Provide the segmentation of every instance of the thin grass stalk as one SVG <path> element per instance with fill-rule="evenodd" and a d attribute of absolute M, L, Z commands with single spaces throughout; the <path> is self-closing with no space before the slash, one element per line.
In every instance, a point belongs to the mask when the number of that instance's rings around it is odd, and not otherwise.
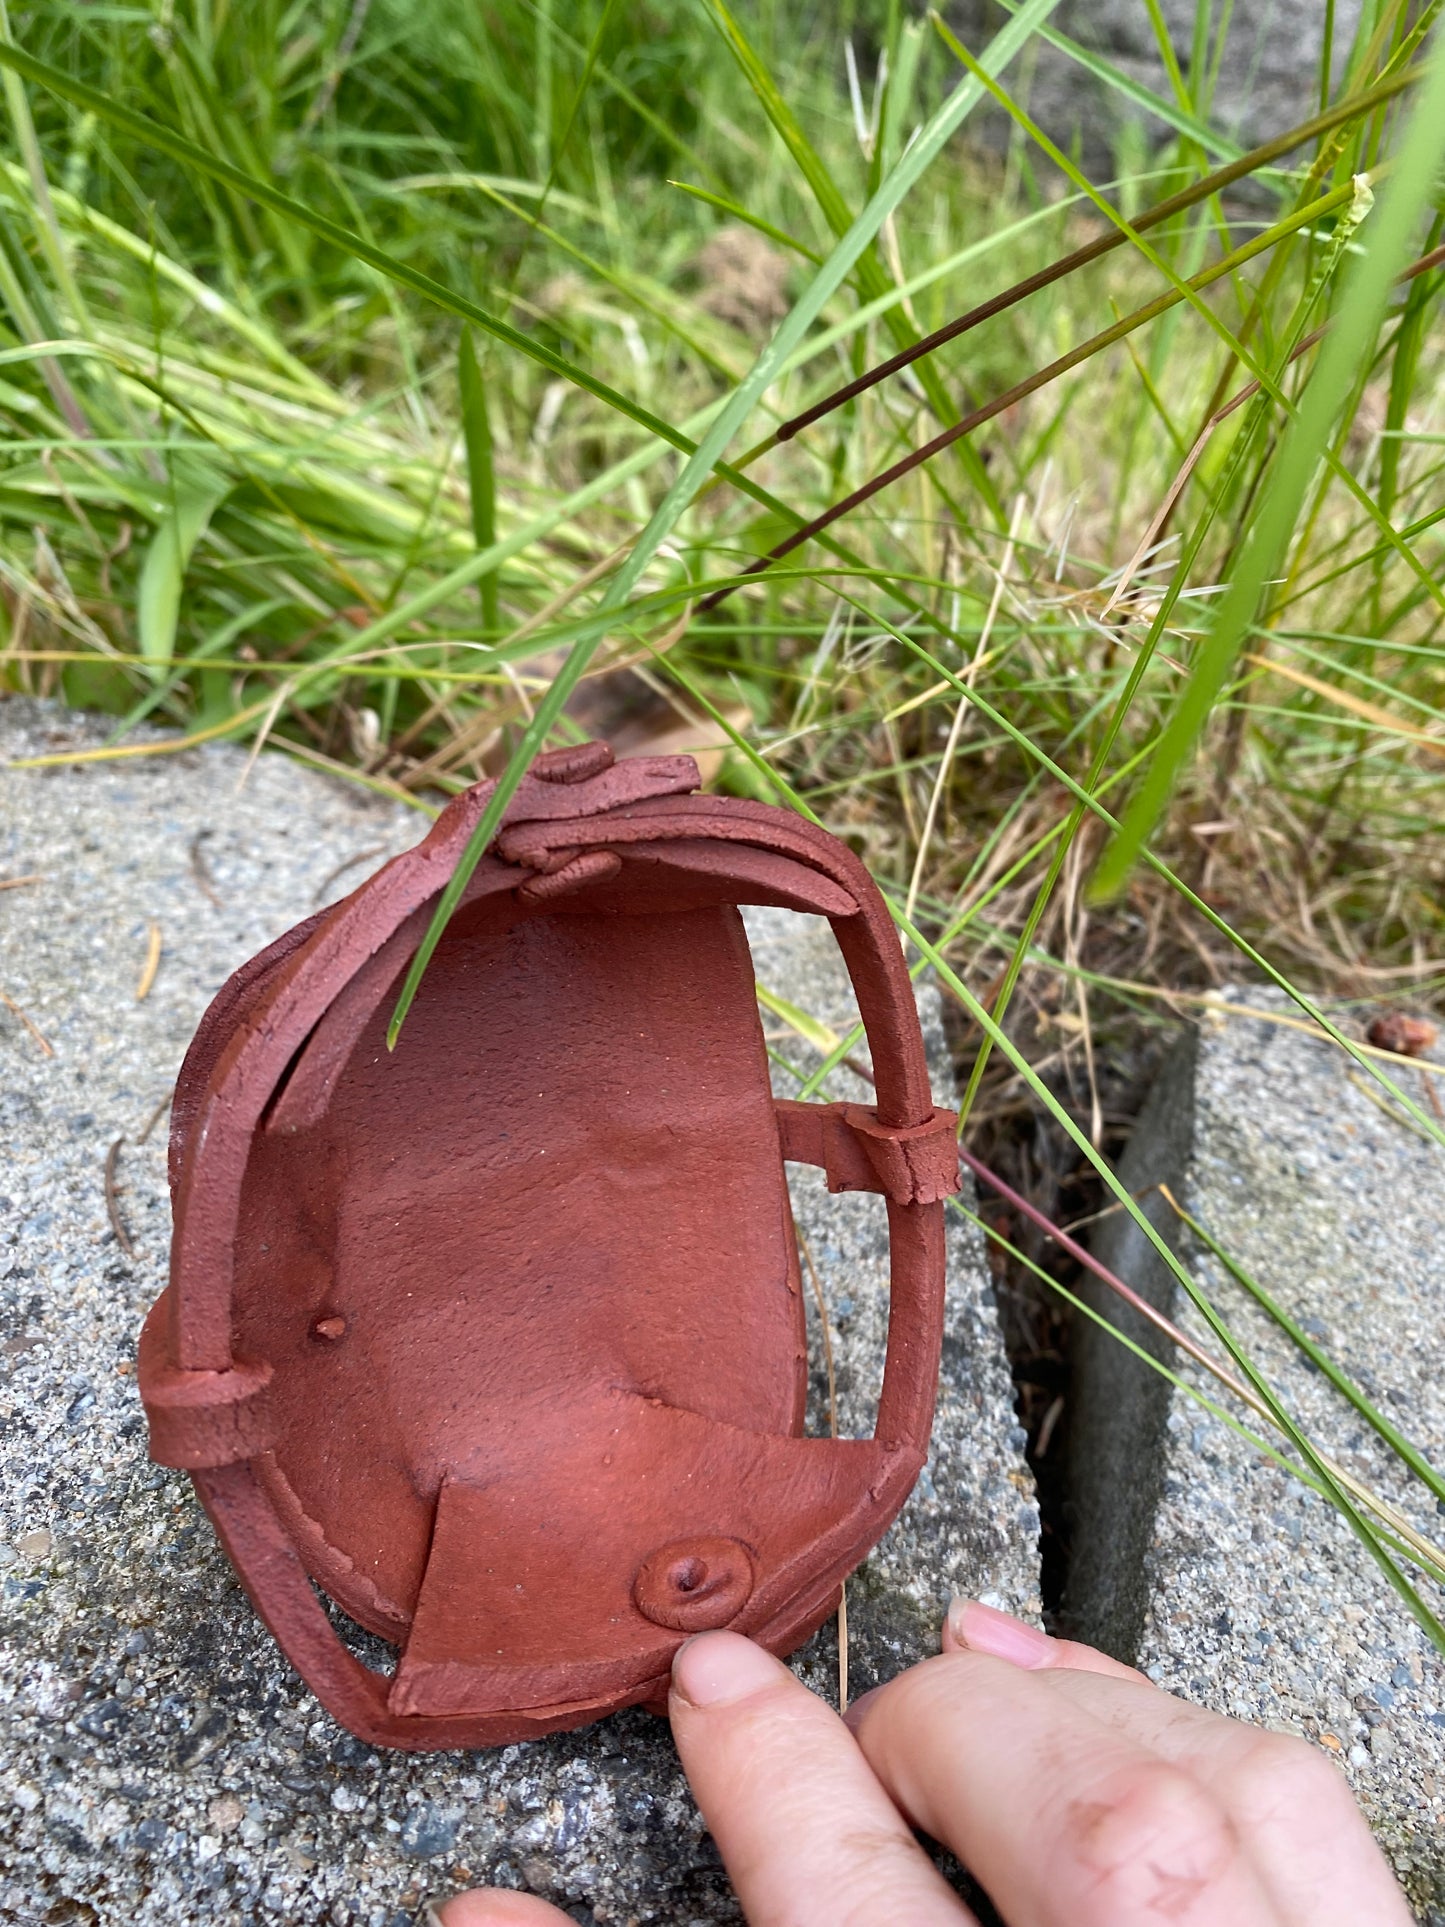
<path fill-rule="evenodd" d="M 1271 486 L 1251 538 L 1196 660 L 1190 683 L 1173 710 L 1160 748 L 1125 816 L 1124 827 L 1105 849 L 1095 874 L 1092 891 L 1100 900 L 1118 892 L 1160 812 L 1243 643 L 1266 582 L 1276 574 L 1318 460 L 1328 457 L 1327 438 L 1335 415 L 1367 344 L 1375 338 L 1389 294 L 1408 262 L 1409 238 L 1445 153 L 1445 57 L 1438 52 L 1412 112 L 1393 175 L 1372 218 L 1369 249 L 1348 278 L 1334 326 L 1323 343 L 1315 372 L 1286 428 Z"/>
<path fill-rule="evenodd" d="M 1031 1258 L 981 1215 L 953 1197 L 948 1206 L 1014 1260 L 1035 1275 L 1076 1312 L 1089 1319 L 1147 1367 L 1234 1432 L 1260 1454 L 1322 1498 L 1332 1498 L 1325 1482 L 1249 1427 L 1190 1380 L 1175 1371 Z M 1445 1586 L 1445 1555 L 1430 1545 L 1391 1504 L 1331 1461 L 1336 1477 L 1355 1488 L 1355 1495 L 1375 1512 L 1381 1524 L 1381 1537 L 1401 1556 L 1417 1564 L 1436 1584 Z M 1252 1400 L 1245 1394 L 1247 1409 L 1256 1409 Z"/>
<path fill-rule="evenodd" d="M 1393 1532 L 1403 1537 L 1409 1556 L 1445 1580 L 1445 1555 L 1420 1536 L 1404 1516 L 1319 1450 L 1289 1414 L 1162 1236 L 1027 1063 L 998 1031 L 995 1040 L 1093 1164 L 1226 1347 L 1243 1380 L 1223 1366 L 1169 1318 L 1066 1233 L 960 1143 L 960 1160 L 978 1177 L 1200 1365 L 1250 1409 L 1280 1432 L 1306 1461 L 1323 1490 L 1433 1642 L 1445 1652 L 1445 1627 L 1383 1548 L 1376 1533 L 1360 1515 L 1355 1500 L 1378 1512 Z M 987 1022 L 984 1012 L 934 949 L 913 930 L 895 906 L 890 906 L 899 924 L 947 986 L 972 1010 L 977 1022 Z M 813 818 L 805 803 L 792 798 L 800 813 Z"/>
<path fill-rule="evenodd" d="M 740 425 L 827 301 L 870 247 L 877 232 L 985 92 L 977 81 L 960 83 L 913 142 L 846 233 L 744 379 L 727 399 L 653 514 L 603 598 L 599 611 L 603 618 L 620 613 L 655 552 L 715 465 Z M 500 825 L 504 811 L 585 670 L 601 639 L 599 634 L 575 642 L 498 780 L 440 898 L 434 916 L 406 974 L 387 1032 L 388 1049 L 393 1049 L 426 967 L 473 872 Z M 991 64 L 1005 65 L 1036 22 L 1049 13 L 1059 0 L 1030 0 L 992 42 L 985 59 Z"/>
<path fill-rule="evenodd" d="M 1231 1372 L 1173 1321 L 1052 1221 L 961 1144 L 960 1157 L 970 1171 L 1090 1273 L 1253 1412 L 1287 1438 L 1290 1430 L 1278 1422 L 1272 1403 Z M 1428 1568 L 1433 1576 L 1445 1583 L 1445 1554 L 1425 1539 L 1399 1510 L 1323 1452 L 1316 1455 L 1328 1476 L 1377 1514 L 1408 1546 L 1410 1555 Z"/>
<path fill-rule="evenodd" d="M 974 410 L 816 515 L 701 601 L 699 610 L 706 614 L 773 565 L 957 441 L 1182 302 L 1186 295 L 1171 288 Z M 1220 261 L 1190 277 L 1185 285 L 1195 293 L 1232 273 L 1238 267 L 1268 251 L 1281 240 L 1349 203 L 1355 194 L 1352 184 L 1334 190 L 1237 248 Z"/>
<path fill-rule="evenodd" d="M 1194 891 L 1157 854 L 1145 848 L 1140 859 L 1250 963 L 1290 997 L 1297 1007 L 1393 1097 L 1436 1143 L 1445 1149 L 1445 1128 L 1421 1110 L 1393 1080 L 1375 1066 L 1363 1050 L 1335 1026 L 1322 1009 L 1282 973 L 1226 919 Z M 970 690 L 955 673 L 913 637 L 874 611 L 869 616 L 937 675 L 971 697 L 980 712 L 1109 829 L 1118 821 L 1096 795 L 1085 788 L 1001 711 L 975 690 Z"/>
<path fill-rule="evenodd" d="M 1124 246 L 1129 236 L 1117 228 L 1073 250 L 867 371 L 781 424 L 764 447 L 789 440 L 809 426 L 924 357 L 1089 264 Z M 1370 111 L 1417 82 L 1423 69 L 1417 68 L 1392 76 L 1362 94 L 1351 97 L 1140 213 L 1130 222 L 1135 233 L 1145 232 L 1253 175 L 1295 149 Z"/>
<path fill-rule="evenodd" d="M 1389 1447 L 1427 1487 L 1436 1499 L 1445 1503 L 1445 1478 L 1369 1399 L 1325 1351 L 1312 1340 L 1276 1300 L 1238 1261 L 1231 1257 L 1209 1230 L 1179 1203 L 1167 1184 L 1157 1186 L 1164 1200 L 1201 1243 L 1205 1245 L 1241 1287 L 1249 1293 L 1299 1349 L 1368 1423 Z"/>
<path fill-rule="evenodd" d="M 469 486 L 469 499 L 473 537 L 479 552 L 486 553 L 496 543 L 496 482 L 493 455 L 493 443 L 485 390 L 470 329 L 463 331 L 459 354 L 459 379 L 460 401 Z M 495 637 L 501 628 L 496 569 L 482 575 L 478 583 L 484 629 Z"/>

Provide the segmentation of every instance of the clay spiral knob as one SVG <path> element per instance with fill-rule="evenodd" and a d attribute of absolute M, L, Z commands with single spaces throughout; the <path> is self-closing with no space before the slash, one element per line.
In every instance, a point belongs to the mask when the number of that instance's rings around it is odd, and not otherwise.
<path fill-rule="evenodd" d="M 634 1601 L 642 1615 L 659 1625 L 689 1633 L 723 1628 L 737 1616 L 751 1595 L 755 1576 L 752 1555 L 740 1541 L 725 1537 L 699 1537 L 673 1541 L 652 1554 L 642 1565 L 634 1583 Z"/>

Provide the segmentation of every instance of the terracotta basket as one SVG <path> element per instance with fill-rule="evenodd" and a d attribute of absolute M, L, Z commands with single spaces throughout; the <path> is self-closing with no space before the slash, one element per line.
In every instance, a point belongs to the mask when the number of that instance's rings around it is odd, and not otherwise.
<path fill-rule="evenodd" d="M 170 1280 L 141 1335 L 140 1380 L 156 1460 L 186 1469 L 257 1609 L 318 1698 L 347 1728 L 377 1744 L 416 1748 L 490 1746 L 580 1725 L 628 1704 L 662 1705 L 672 1653 L 688 1632 L 727 1625 L 788 1653 L 835 1607 L 841 1581 L 895 1517 L 923 1463 L 942 1335 L 943 1198 L 958 1185 L 952 1114 L 933 1108 L 911 985 L 886 909 L 861 864 L 829 834 L 768 805 L 699 796 L 690 758 L 641 758 L 614 765 L 604 745 L 543 757 L 523 784 L 431 962 L 394 1054 L 383 1039 L 402 977 L 491 789 L 483 784 L 452 802 L 423 843 L 255 957 L 228 982 L 203 1019 L 177 1082 L 171 1146 L 175 1223 Z M 875 1436 L 858 1441 L 803 1437 L 807 1337 L 784 1160 L 823 1165 L 831 1188 L 883 1193 L 891 1235 L 891 1318 Z M 876 1108 L 774 1101 L 740 903 L 780 905 L 829 918 L 856 988 L 877 1078 Z M 313 1584 L 401 1653 L 391 1677 L 363 1667 L 339 1638 Z"/>

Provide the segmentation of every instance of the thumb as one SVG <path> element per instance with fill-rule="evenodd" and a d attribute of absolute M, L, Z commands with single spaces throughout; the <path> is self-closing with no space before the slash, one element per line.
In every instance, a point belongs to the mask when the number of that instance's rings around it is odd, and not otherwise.
<path fill-rule="evenodd" d="M 484 1888 L 465 1891 L 443 1902 L 429 1905 L 424 1915 L 425 1927 L 558 1927 L 573 1927 L 567 1916 L 546 1902 L 530 1895 L 507 1889 Z"/>

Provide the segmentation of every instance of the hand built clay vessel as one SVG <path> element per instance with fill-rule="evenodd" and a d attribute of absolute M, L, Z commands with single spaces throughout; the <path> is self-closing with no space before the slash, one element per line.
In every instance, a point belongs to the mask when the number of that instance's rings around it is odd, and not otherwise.
<path fill-rule="evenodd" d="M 697 796 L 697 767 L 685 756 L 622 761 L 595 744 L 542 757 L 521 786 L 431 962 L 393 1054 L 383 1040 L 401 980 L 491 790 L 485 783 L 453 801 L 421 844 L 251 960 L 225 986 L 203 1019 L 177 1082 L 170 1153 L 175 1219 L 170 1283 L 145 1323 L 138 1371 L 156 1460 L 186 1469 L 260 1615 L 319 1699 L 346 1727 L 376 1745 L 434 1749 L 499 1744 L 578 1726 L 629 1704 L 663 1705 L 672 1653 L 689 1632 L 728 1625 L 785 1655 L 835 1608 L 841 1582 L 898 1513 L 927 1451 L 941 1338 L 944 1197 L 958 1185 L 953 1115 L 933 1108 L 911 984 L 886 908 L 861 864 L 835 839 L 788 812 L 753 802 Z M 832 1189 L 883 1193 L 891 1235 L 891 1317 L 873 1438 L 803 1437 L 807 1337 L 784 1160 L 822 1165 Z M 829 918 L 855 985 L 876 1071 L 875 1107 L 774 1101 L 739 903 L 780 905 Z M 357 1661 L 310 1583 L 401 1652 L 389 1678 Z"/>

